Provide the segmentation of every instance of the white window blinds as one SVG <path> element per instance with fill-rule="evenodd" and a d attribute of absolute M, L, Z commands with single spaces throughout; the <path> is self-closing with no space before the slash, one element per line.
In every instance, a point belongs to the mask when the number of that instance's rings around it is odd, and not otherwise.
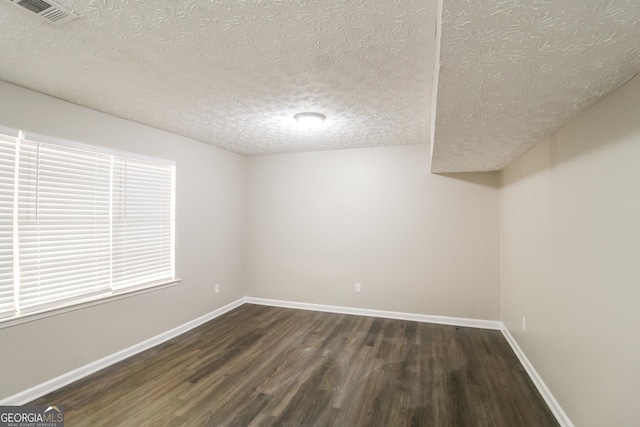
<path fill-rule="evenodd" d="M 0 317 L 51 308 L 96 295 L 109 295 L 115 291 L 174 279 L 174 168 L 173 164 L 138 159 L 87 148 L 53 144 L 0 135 L 0 285 Z"/>
<path fill-rule="evenodd" d="M 108 291 L 110 283 L 110 181 L 111 155 L 23 140 L 20 146 L 18 184 L 18 232 L 20 281 L 18 303 L 20 309 L 27 310 L 33 307 Z"/>
<path fill-rule="evenodd" d="M 145 162 L 137 160 L 119 158 L 114 160 L 113 189 L 113 288 L 133 286 L 146 282 L 170 277 L 173 273 L 172 210 L 171 192 L 172 182 L 172 169 L 170 165 Z"/>
<path fill-rule="evenodd" d="M 15 138 L 0 135 L 0 317 L 5 317 L 14 313 L 14 281 L 13 258 L 13 217 L 15 165 L 15 156 L 16 142 Z"/>

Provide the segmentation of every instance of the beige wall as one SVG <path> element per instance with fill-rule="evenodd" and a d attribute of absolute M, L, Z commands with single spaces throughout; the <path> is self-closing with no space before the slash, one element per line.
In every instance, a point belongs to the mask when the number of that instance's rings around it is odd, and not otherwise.
<path fill-rule="evenodd" d="M 0 399 L 6 397 L 151 337 L 205 314 L 244 295 L 244 286 L 242 282 L 243 258 L 245 158 L 198 142 L 93 111 L 5 83 L 0 81 L 0 125 L 25 129 L 35 132 L 101 146 L 175 160 L 177 164 L 176 246 L 177 257 L 176 270 L 183 283 L 177 286 L 0 330 Z M 221 293 L 216 295 L 212 290 L 215 283 L 221 283 Z"/>
<path fill-rule="evenodd" d="M 502 314 L 504 322 L 576 426 L 638 426 L 640 411 L 637 400 L 640 381 L 640 191 L 640 77 L 636 77 L 577 118 L 502 172 Z M 527 316 L 527 331 L 521 329 L 521 316 Z"/>
<path fill-rule="evenodd" d="M 499 319 L 499 207 L 498 175 L 494 173 L 462 174 L 447 176 L 429 174 L 429 146 L 413 145 L 253 157 L 248 160 L 249 215 L 248 228 L 247 292 L 248 296 L 303 302 L 436 315 L 489 319 Z M 362 293 L 354 293 L 355 282 L 362 283 Z"/>

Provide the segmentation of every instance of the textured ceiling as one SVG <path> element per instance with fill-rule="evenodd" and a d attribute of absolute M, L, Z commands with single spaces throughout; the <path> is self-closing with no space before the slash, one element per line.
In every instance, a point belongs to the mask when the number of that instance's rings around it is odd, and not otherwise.
<path fill-rule="evenodd" d="M 84 106 L 203 141 L 244 155 L 429 142 L 430 95 L 434 65 L 435 1 L 413 0 L 242 0 L 56 0 L 81 15 L 80 19 L 58 27 L 41 22 L 21 8 L 0 2 L 0 79 Z M 297 128 L 292 116 L 299 111 L 316 111 L 328 116 L 321 131 L 311 132 Z"/>
<path fill-rule="evenodd" d="M 640 71 L 640 0 L 444 0 L 442 20 L 440 52 L 440 69 L 437 92 L 437 105 L 432 163 L 432 172 L 488 171 L 501 169 L 559 128 L 574 116 Z"/>
<path fill-rule="evenodd" d="M 572 117 L 640 71 L 640 0 L 441 0 L 443 5 L 437 99 L 431 100 L 435 55 L 436 0 L 58 0 L 62 5 L 76 11 L 82 18 L 57 28 L 43 22 L 18 7 L 0 1 L 0 79 L 63 99 L 247 155 L 429 142 L 432 104 L 435 114 L 432 172 L 499 170 L 566 123 Z M 294 113 L 313 110 L 328 116 L 321 130 L 312 132 L 295 127 Z"/>

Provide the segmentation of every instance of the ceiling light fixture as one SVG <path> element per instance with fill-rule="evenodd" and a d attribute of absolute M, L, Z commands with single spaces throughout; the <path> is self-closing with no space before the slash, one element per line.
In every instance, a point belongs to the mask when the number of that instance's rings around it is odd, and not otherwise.
<path fill-rule="evenodd" d="M 309 130 L 319 127 L 326 118 L 326 116 L 322 114 L 314 112 L 302 112 L 295 115 L 294 118 L 302 128 Z"/>

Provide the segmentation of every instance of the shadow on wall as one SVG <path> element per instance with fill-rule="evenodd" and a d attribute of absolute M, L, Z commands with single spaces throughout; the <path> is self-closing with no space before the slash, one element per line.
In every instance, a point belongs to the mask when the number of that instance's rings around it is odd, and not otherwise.
<path fill-rule="evenodd" d="M 499 181 L 495 172 L 461 172 L 459 173 L 434 173 L 434 175 L 450 178 L 470 183 L 492 188 L 499 189 Z"/>

